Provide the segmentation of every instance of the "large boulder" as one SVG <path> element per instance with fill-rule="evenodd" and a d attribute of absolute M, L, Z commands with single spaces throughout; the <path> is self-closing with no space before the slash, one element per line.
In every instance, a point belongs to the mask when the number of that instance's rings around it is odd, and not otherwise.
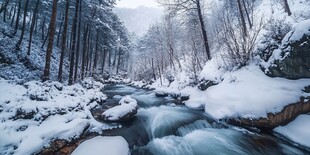
<path fill-rule="evenodd" d="M 273 55 L 270 62 L 273 62 L 268 67 L 266 72 L 268 76 L 275 77 L 282 77 L 290 79 L 310 78 L 310 20 L 306 20 L 296 25 L 293 30 L 288 33 L 283 40 L 281 48 L 274 51 Z"/>
<path fill-rule="evenodd" d="M 103 121 L 110 122 L 121 122 L 129 120 L 137 114 L 138 106 L 137 101 L 129 96 L 125 96 L 120 100 L 119 105 L 116 106 L 107 110 L 101 114 L 101 118 Z"/>

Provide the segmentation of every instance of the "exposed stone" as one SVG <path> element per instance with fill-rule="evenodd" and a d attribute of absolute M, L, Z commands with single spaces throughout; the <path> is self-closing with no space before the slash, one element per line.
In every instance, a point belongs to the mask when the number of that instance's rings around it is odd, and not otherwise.
<path fill-rule="evenodd" d="M 269 72 L 267 74 L 268 76 L 275 77 L 282 77 L 290 79 L 310 78 L 310 35 L 305 35 L 298 41 L 288 43 L 282 47 L 282 56 L 283 56 L 288 53 L 290 54 L 287 56 L 282 60 L 276 60 L 273 65 L 269 68 L 268 67 Z"/>
<path fill-rule="evenodd" d="M 310 113 L 310 97 L 306 98 L 302 97 L 299 102 L 285 106 L 281 112 L 277 113 L 268 113 L 266 118 L 251 119 L 247 118 L 228 118 L 226 121 L 230 124 L 238 126 L 247 127 L 255 127 L 265 132 L 268 132 L 277 127 L 281 125 L 282 126 L 286 125 L 292 121 L 296 118 L 301 114 L 305 114 Z"/>
<path fill-rule="evenodd" d="M 199 89 L 203 91 L 207 90 L 207 88 L 208 88 L 217 84 L 217 83 L 214 82 L 209 80 L 203 80 L 199 82 L 198 87 Z"/>

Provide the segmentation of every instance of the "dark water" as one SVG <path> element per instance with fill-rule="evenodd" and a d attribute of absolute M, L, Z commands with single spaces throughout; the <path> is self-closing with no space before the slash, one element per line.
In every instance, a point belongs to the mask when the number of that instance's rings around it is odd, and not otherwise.
<path fill-rule="evenodd" d="M 152 91 L 141 89 L 119 84 L 115 85 L 110 85 L 105 88 L 104 93 L 108 96 L 108 100 L 102 106 L 94 111 L 101 112 L 111 106 L 115 105 L 123 96 L 128 95 L 137 100 L 140 107 L 136 116 L 130 121 L 121 123 L 122 128 L 104 131 L 102 135 L 115 136 L 121 136 L 125 138 L 131 149 L 131 154 L 136 155 L 196 155 L 221 154 L 225 155 L 244 154 L 269 154 L 273 155 L 280 154 L 310 154 L 309 148 L 302 148 L 297 145 L 271 135 L 255 133 L 237 127 L 225 125 L 216 121 L 211 117 L 201 111 L 191 110 L 179 104 L 181 102 L 169 97 L 156 97 Z"/>

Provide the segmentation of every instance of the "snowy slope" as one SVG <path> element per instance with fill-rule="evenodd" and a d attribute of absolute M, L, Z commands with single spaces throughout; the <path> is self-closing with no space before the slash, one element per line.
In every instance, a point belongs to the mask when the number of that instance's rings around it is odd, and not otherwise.
<path fill-rule="evenodd" d="M 1 122 L 0 127 L 0 154 L 13 154 L 18 155 L 33 154 L 38 152 L 44 147 L 49 146 L 50 142 L 56 139 L 72 140 L 79 137 L 86 128 L 91 131 L 98 132 L 104 129 L 112 128 L 113 126 L 97 122 L 91 114 L 90 109 L 98 105 L 98 102 L 102 102 L 107 97 L 99 91 L 104 87 L 101 83 L 95 82 L 91 79 L 88 79 L 82 82 L 82 85 L 78 84 L 71 86 L 64 86 L 57 82 L 48 82 L 42 83 L 38 81 L 33 81 L 26 83 L 22 86 L 2 79 L 0 79 L 0 118 Z"/>
<path fill-rule="evenodd" d="M 7 79 L 20 81 L 21 83 L 32 80 L 39 80 L 43 73 L 45 62 L 46 47 L 40 48 L 43 43 L 40 39 L 34 37 L 31 50 L 31 55 L 27 57 L 27 52 L 29 33 L 27 30 L 25 33 L 25 38 L 23 42 L 22 41 L 22 46 L 20 51 L 16 51 L 15 48 L 20 35 L 19 32 L 14 36 L 9 35 L 14 31 L 11 26 L 6 23 L 0 22 L 0 77 Z M 51 61 L 51 79 L 56 81 L 58 73 L 58 68 L 60 56 L 60 50 L 56 47 L 55 47 L 52 54 Z M 64 65 L 63 76 L 65 80 L 68 76 L 68 69 L 69 63 L 65 58 Z"/>

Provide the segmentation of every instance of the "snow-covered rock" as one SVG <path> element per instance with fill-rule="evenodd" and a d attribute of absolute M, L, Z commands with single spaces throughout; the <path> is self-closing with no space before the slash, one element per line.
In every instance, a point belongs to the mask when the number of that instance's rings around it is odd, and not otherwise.
<path fill-rule="evenodd" d="M 294 25 L 293 29 L 285 36 L 280 47 L 274 50 L 271 56 L 267 62 L 262 62 L 263 68 L 264 66 L 266 74 L 272 77 L 282 77 L 291 79 L 310 78 L 310 18 Z"/>
<path fill-rule="evenodd" d="M 281 126 L 274 129 L 274 131 L 275 131 L 283 135 L 292 140 L 305 146 L 310 147 L 310 115 L 301 115 L 298 117 L 293 121 L 287 125 L 285 126 Z"/>
<path fill-rule="evenodd" d="M 137 101 L 129 96 L 124 96 L 119 102 L 120 105 L 118 105 L 114 107 L 107 110 L 101 114 L 101 118 L 105 121 L 109 122 L 113 122 L 124 121 L 129 119 L 133 117 L 137 113 L 138 107 Z"/>
<path fill-rule="evenodd" d="M 205 112 L 218 119 L 233 116 L 238 116 L 252 118 L 266 117 L 267 113 L 272 112 L 270 113 L 280 112 L 283 108 L 285 106 L 292 103 L 296 103 L 303 96 L 309 96 L 309 94 L 301 91 L 310 84 L 309 79 L 293 80 L 289 80 L 281 78 L 271 78 L 265 75 L 263 71 L 257 66 L 253 64 L 233 72 L 227 72 L 222 75 L 223 81 L 217 85 L 210 87 L 205 91 L 201 91 L 197 88 L 187 87 L 181 91 L 190 94 L 190 99 L 184 103 L 189 107 L 197 109 L 204 107 Z"/>
<path fill-rule="evenodd" d="M 110 155 L 128 155 L 130 154 L 130 150 L 129 149 L 128 144 L 124 138 L 119 136 L 115 137 L 105 137 L 99 136 L 88 140 L 87 140 L 79 145 L 72 153 L 72 155 L 84 155 L 88 154 L 93 155 L 97 154 Z"/>

